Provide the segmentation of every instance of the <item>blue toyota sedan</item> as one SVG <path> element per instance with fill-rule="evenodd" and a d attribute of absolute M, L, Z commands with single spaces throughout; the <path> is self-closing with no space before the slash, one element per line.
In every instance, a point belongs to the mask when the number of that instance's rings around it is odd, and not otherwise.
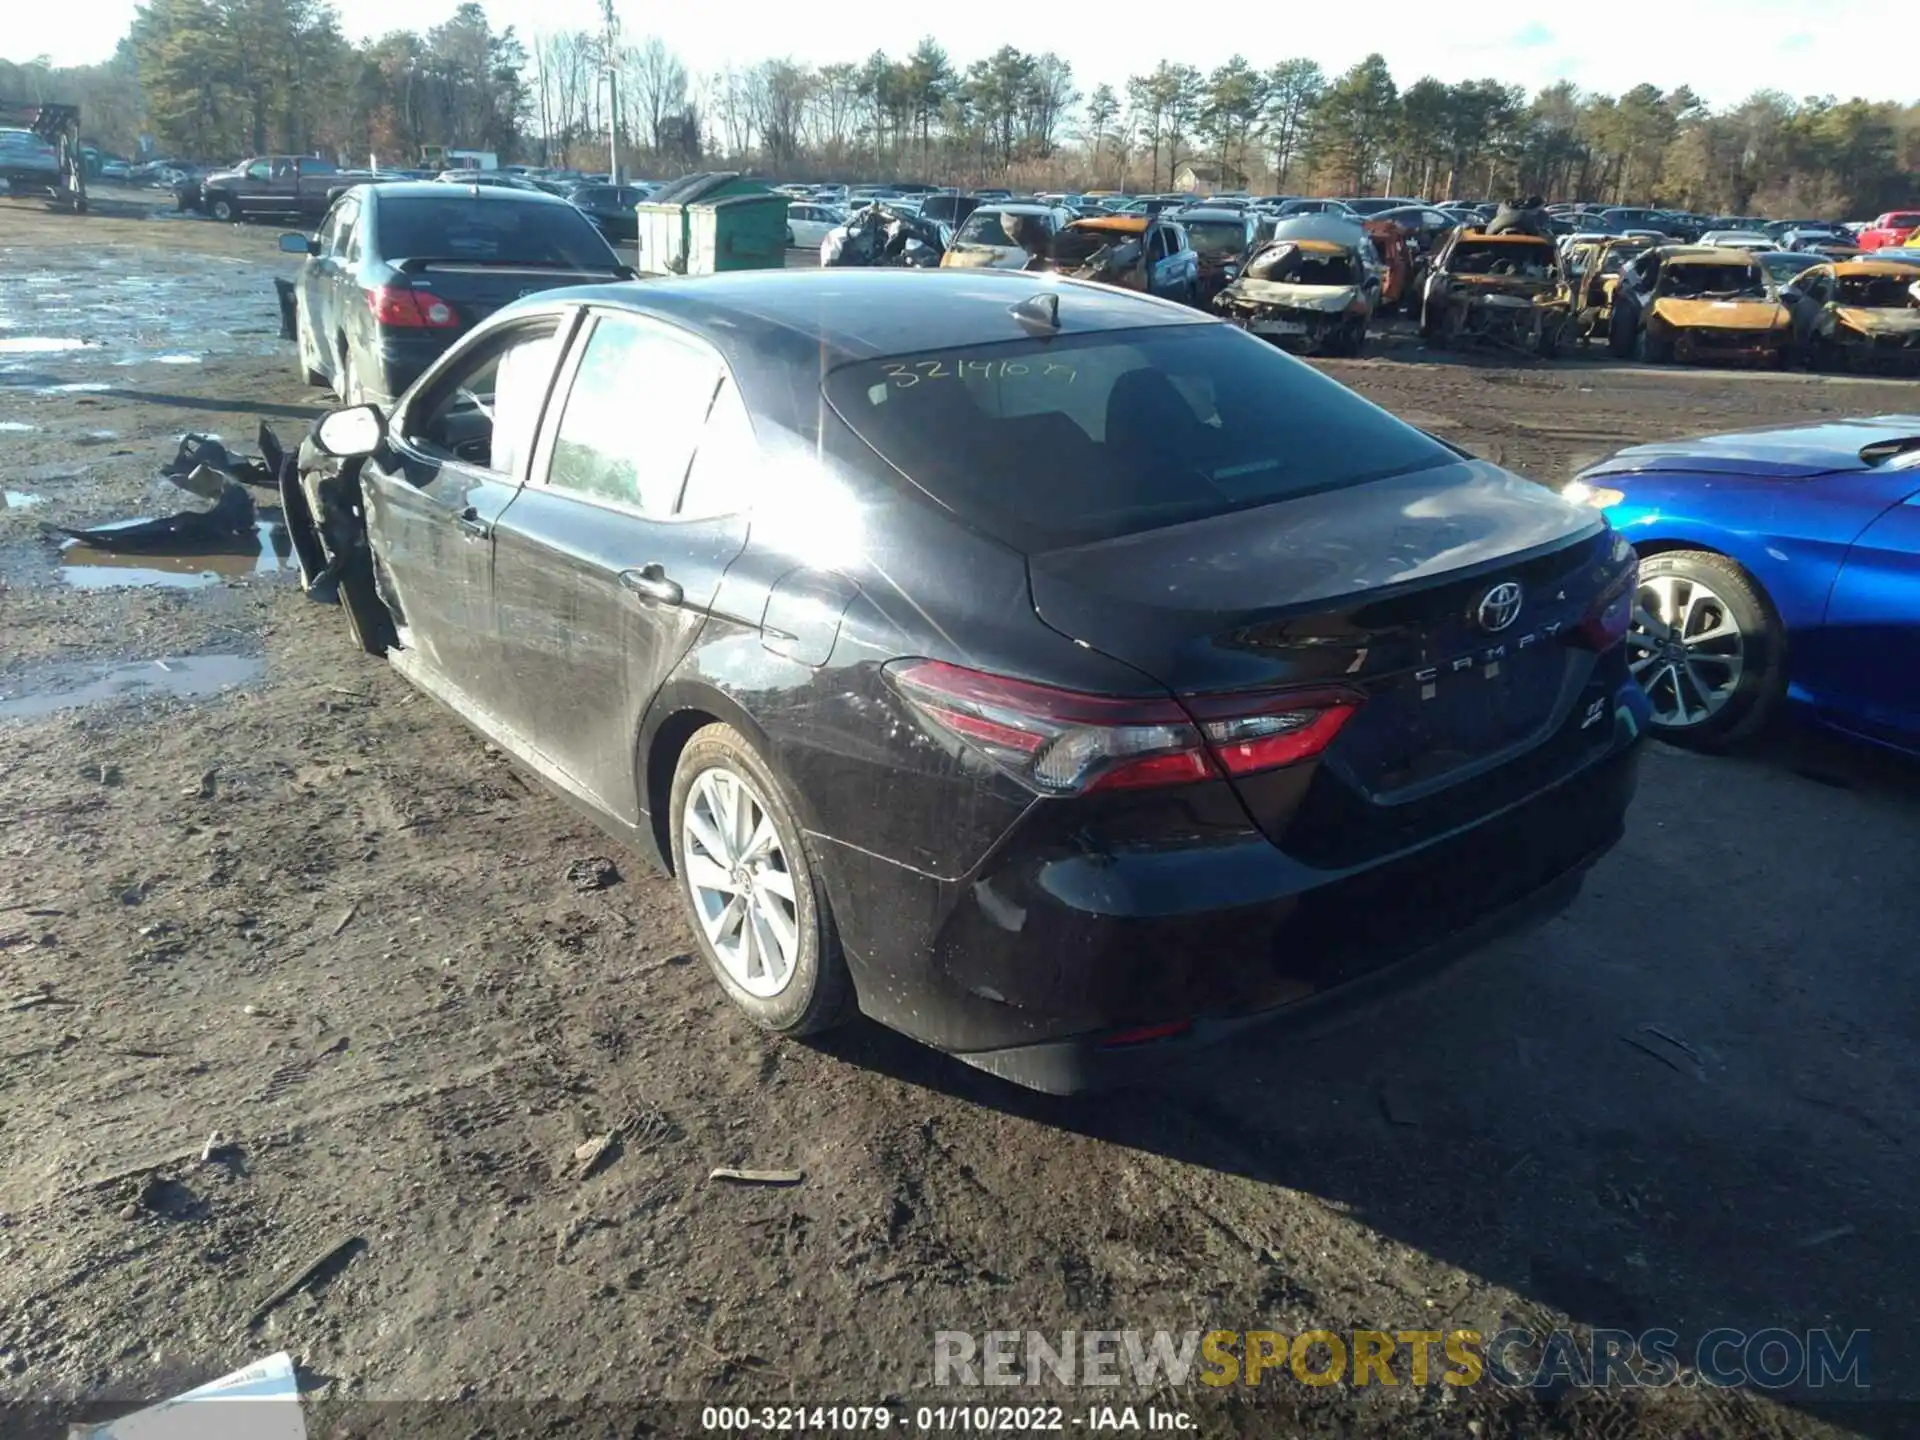
<path fill-rule="evenodd" d="M 1895 748 L 1920 753 L 1920 415 L 1885 415 L 1631 447 L 1586 470 L 1562 492 L 1565 498 L 1602 510 L 1642 556 L 1637 601 L 1628 643 L 1630 667 L 1649 695 L 1655 734 L 1700 749 L 1722 748 L 1757 732 L 1786 700 L 1828 725 Z"/>

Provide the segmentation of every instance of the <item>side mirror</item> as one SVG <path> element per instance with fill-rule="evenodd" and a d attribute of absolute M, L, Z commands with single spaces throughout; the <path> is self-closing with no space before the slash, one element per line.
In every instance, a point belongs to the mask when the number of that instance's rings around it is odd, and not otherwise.
<path fill-rule="evenodd" d="M 617 278 L 623 281 L 632 281 L 641 278 L 634 268 L 622 264 L 614 268 Z"/>
<path fill-rule="evenodd" d="M 279 237 L 278 248 L 282 253 L 306 256 L 316 256 L 321 252 L 317 237 L 288 231 Z"/>
<path fill-rule="evenodd" d="M 340 458 L 364 457 L 375 453 L 384 441 L 386 430 L 385 418 L 377 406 L 361 405 L 333 411 L 322 417 L 315 427 L 313 437 L 316 446 L 326 454 Z"/>

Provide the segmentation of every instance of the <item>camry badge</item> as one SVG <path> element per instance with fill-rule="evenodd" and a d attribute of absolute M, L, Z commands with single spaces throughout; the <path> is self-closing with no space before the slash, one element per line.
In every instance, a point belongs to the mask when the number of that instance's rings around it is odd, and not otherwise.
<path fill-rule="evenodd" d="M 1507 629 L 1518 619 L 1522 606 L 1522 590 L 1517 581 L 1506 581 L 1495 585 L 1482 596 L 1475 610 L 1475 618 L 1481 629 L 1489 633 L 1498 633 Z"/>

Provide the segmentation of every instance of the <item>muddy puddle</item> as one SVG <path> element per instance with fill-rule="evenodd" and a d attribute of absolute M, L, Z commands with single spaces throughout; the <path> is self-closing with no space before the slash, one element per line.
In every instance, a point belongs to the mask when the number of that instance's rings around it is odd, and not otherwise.
<path fill-rule="evenodd" d="M 61 662 L 37 667 L 0 679 L 0 720 L 31 720 L 81 706 L 160 697 L 188 699 L 201 698 L 254 684 L 264 676 L 264 661 L 256 657 L 229 655 L 190 655 L 138 662 Z"/>
<path fill-rule="evenodd" d="M 29 274 L 0 287 L 0 388 L 43 393 L 69 393 L 81 374 L 101 364 L 121 368 L 149 365 L 196 366 L 215 356 L 272 355 L 278 351 L 279 311 L 270 268 L 259 263 L 180 253 L 162 273 L 126 274 L 121 259 L 105 255 L 73 268 Z"/>
<path fill-rule="evenodd" d="M 142 587 L 196 589 L 221 584 L 227 580 L 262 575 L 292 577 L 297 569 L 288 532 L 278 520 L 262 519 L 255 521 L 252 534 L 154 551 L 109 551 L 73 539 L 62 544 L 56 571 L 67 585 L 87 589 Z M 121 526 L 143 524 L 143 519 L 124 521 Z"/>

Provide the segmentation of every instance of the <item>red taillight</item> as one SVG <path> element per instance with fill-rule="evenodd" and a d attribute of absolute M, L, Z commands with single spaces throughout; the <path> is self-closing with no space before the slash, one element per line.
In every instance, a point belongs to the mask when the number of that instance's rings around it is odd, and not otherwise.
<path fill-rule="evenodd" d="M 409 328 L 448 328 L 459 324 L 455 310 L 443 300 L 431 293 L 400 286 L 388 285 L 367 290 L 368 301 L 377 323 L 387 326 Z"/>
<path fill-rule="evenodd" d="M 1185 701 L 1089 695 L 975 671 L 937 661 L 915 659 L 890 666 L 887 672 L 902 696 L 929 722 L 960 738 L 1037 791 L 1058 795 L 1181 784 L 1294 764 L 1322 751 L 1357 707 L 1359 697 L 1350 692 L 1272 692 L 1189 698 Z"/>
<path fill-rule="evenodd" d="M 1571 638 L 1576 645 L 1596 651 L 1605 651 L 1622 640 L 1630 628 L 1638 587 L 1638 560 L 1634 559 L 1618 579 L 1599 597 L 1573 632 Z"/>

